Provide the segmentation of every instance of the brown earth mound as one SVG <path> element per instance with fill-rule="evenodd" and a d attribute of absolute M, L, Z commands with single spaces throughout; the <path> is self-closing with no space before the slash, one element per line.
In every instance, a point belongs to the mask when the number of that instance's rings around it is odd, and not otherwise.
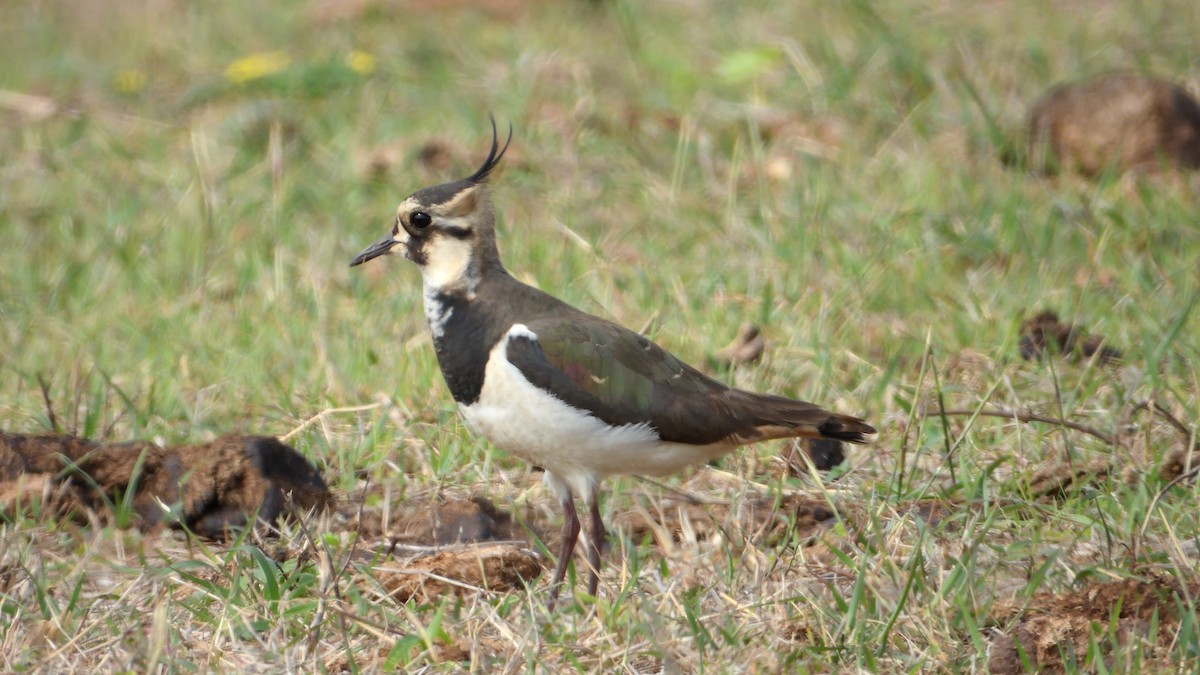
<path fill-rule="evenodd" d="M 1061 85 L 1051 90 L 1035 103 L 1029 118 L 1029 157 L 1035 170 L 1050 172 L 1061 169 L 1094 176 L 1106 170 L 1155 169 L 1165 164 L 1189 168 L 1200 168 L 1200 105 L 1181 87 L 1172 83 L 1132 74 L 1111 74 L 1082 82 Z"/>
<path fill-rule="evenodd" d="M 529 542 L 529 533 L 513 520 L 511 515 L 498 509 L 492 502 L 482 497 L 475 497 L 470 500 L 454 500 L 448 501 L 431 510 L 426 509 L 401 521 L 397 526 L 396 542 L 409 542 L 432 545 L 444 545 L 490 541 Z"/>
<path fill-rule="evenodd" d="M 347 527 L 356 529 L 366 548 L 357 559 L 363 564 L 362 571 L 374 579 L 392 600 L 427 602 L 448 593 L 460 595 L 479 590 L 502 592 L 522 589 L 539 576 L 549 560 L 532 551 L 540 530 L 521 523 L 484 497 L 476 496 L 470 499 L 408 500 L 385 521 L 379 512 L 358 513 L 357 504 L 366 494 L 342 503 L 335 516 Z"/>
<path fill-rule="evenodd" d="M 1022 324 L 1019 347 L 1022 357 L 1028 361 L 1046 355 L 1048 349 L 1055 353 L 1089 359 L 1095 357 L 1100 363 L 1109 363 L 1119 361 L 1122 357 L 1121 351 L 1108 345 L 1104 336 L 1088 334 L 1084 328 L 1071 324 L 1062 323 L 1055 312 L 1047 310 L 1036 315 Z"/>
<path fill-rule="evenodd" d="M 534 539 L 555 528 L 542 528 L 530 523 L 534 515 L 526 512 L 524 524 L 481 495 L 466 499 L 453 498 L 428 502 L 418 499 L 407 501 L 398 509 L 387 514 L 374 510 L 358 514 L 359 504 L 365 497 L 361 494 L 345 501 L 338 510 L 347 527 L 353 527 L 359 534 L 360 539 L 378 550 L 386 551 L 407 546 L 434 547 L 483 542 L 508 542 L 529 546 Z"/>
<path fill-rule="evenodd" d="M 377 565 L 371 570 L 372 574 L 395 601 L 402 602 L 413 600 L 424 602 L 450 593 L 459 595 L 479 590 L 502 592 L 523 589 L 543 572 L 543 559 L 534 552 L 513 544 L 490 544 L 461 546 L 417 556 L 399 561 L 405 566 Z"/>
<path fill-rule="evenodd" d="M 1061 594 L 1041 593 L 1024 602 L 1015 600 L 997 603 L 990 615 L 991 623 L 1006 630 L 994 637 L 990 646 L 988 670 L 993 673 L 1019 673 L 1032 671 L 1057 673 L 1084 669 L 1089 653 L 1089 643 L 1096 642 L 1107 652 L 1113 646 L 1111 638 L 1119 645 L 1131 645 L 1141 641 L 1149 652 L 1155 648 L 1164 652 L 1171 647 L 1178 620 L 1178 609 L 1196 596 L 1200 584 L 1192 584 L 1186 588 L 1174 579 L 1163 577 L 1146 581 L 1133 579 L 1092 585 L 1080 590 Z M 1152 634 L 1151 627 L 1157 623 L 1157 632 Z M 1108 630 L 1115 618 L 1115 628 Z M 1098 664 L 1089 664 L 1094 671 Z"/>
<path fill-rule="evenodd" d="M 255 513 L 259 523 L 270 525 L 294 506 L 303 509 L 326 506 L 332 497 L 320 475 L 296 450 L 274 438 L 257 436 L 227 436 L 205 444 L 165 448 L 146 441 L 107 444 L 67 435 L 25 435 L 0 433 L 0 509 L 8 511 L 22 502 L 41 495 L 53 510 L 64 513 L 88 510 L 110 519 L 110 506 L 128 500 L 140 528 L 148 531 L 161 525 L 182 526 L 205 537 L 224 538 L 230 529 L 246 526 Z"/>

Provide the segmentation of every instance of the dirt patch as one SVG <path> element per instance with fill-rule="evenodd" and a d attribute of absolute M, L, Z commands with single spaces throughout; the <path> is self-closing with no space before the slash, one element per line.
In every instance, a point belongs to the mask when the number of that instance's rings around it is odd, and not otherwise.
<path fill-rule="evenodd" d="M 357 504 L 364 496 L 342 502 L 337 514 L 349 527 L 356 528 L 365 546 L 357 558 L 367 575 L 386 591 L 387 596 L 399 602 L 427 602 L 448 593 L 462 595 L 481 590 L 503 592 L 522 589 L 539 576 L 550 561 L 534 552 L 534 542 L 541 534 L 485 498 L 435 500 L 431 503 L 419 499 L 407 501 L 387 518 L 377 511 L 365 512 L 359 520 Z"/>
<path fill-rule="evenodd" d="M 1164 164 L 1189 168 L 1200 168 L 1200 104 L 1182 88 L 1172 83 L 1132 74 L 1111 74 L 1082 82 L 1061 85 L 1051 90 L 1034 104 L 1029 119 L 1029 158 L 1034 169 L 1043 172 L 1066 170 L 1094 176 L 1108 170 L 1124 171 L 1132 169 L 1155 170 Z"/>
<path fill-rule="evenodd" d="M 960 501 L 947 499 L 919 499 L 897 506 L 897 513 L 913 516 L 923 521 L 928 527 L 935 528 L 940 526 L 955 514 L 965 511 L 977 511 L 982 507 L 982 503 L 965 503 Z"/>
<path fill-rule="evenodd" d="M 509 513 L 502 511 L 486 498 L 476 496 L 470 500 L 454 500 L 443 503 L 432 509 L 426 509 L 399 522 L 394 535 L 396 543 L 408 542 L 429 545 L 447 545 L 490 541 L 495 542 L 501 541 L 529 543 L 529 532 L 517 523 Z"/>
<path fill-rule="evenodd" d="M 1085 329 L 1076 325 L 1062 323 L 1054 311 L 1043 311 L 1022 324 L 1019 348 L 1023 359 L 1030 360 L 1044 356 L 1048 350 L 1054 353 L 1089 359 L 1095 358 L 1102 363 L 1111 363 L 1119 361 L 1122 357 L 1121 351 L 1106 344 L 1104 336 L 1088 334 Z"/>
<path fill-rule="evenodd" d="M 415 147 L 402 140 L 396 140 L 364 148 L 356 154 L 355 161 L 358 173 L 365 179 L 379 181 L 386 181 L 390 173 L 400 167 L 407 169 L 417 168 L 423 177 L 432 180 L 442 177 L 455 165 L 465 165 L 471 162 L 469 150 L 448 139 L 435 138 Z"/>
<path fill-rule="evenodd" d="M 773 109 L 761 108 L 747 113 L 754 116 L 755 125 L 762 141 L 776 146 L 793 147 L 809 155 L 823 158 L 835 156 L 844 146 L 849 127 L 844 120 L 830 117 L 810 117 Z M 744 118 L 739 110 L 739 116 L 723 120 L 731 126 L 744 124 Z"/>
<path fill-rule="evenodd" d="M 229 530 L 246 526 L 256 514 L 258 522 L 269 525 L 295 508 L 325 507 L 332 498 L 321 476 L 296 450 L 274 438 L 257 436 L 225 436 L 210 443 L 166 448 L 144 441 L 108 444 L 66 435 L 32 435 L 0 434 L 0 508 L 6 510 L 37 496 L 45 497 L 52 510 L 61 513 L 92 511 L 107 520 L 113 518 L 112 505 L 128 503 L 141 530 L 152 530 L 162 525 L 183 526 L 202 536 L 224 539 Z"/>
<path fill-rule="evenodd" d="M 361 495 L 340 502 L 339 515 L 348 527 L 354 527 L 363 541 L 379 541 L 381 550 L 387 551 L 408 545 L 431 547 L 487 542 L 519 543 L 527 546 L 542 534 L 542 528 L 529 524 L 533 514 L 526 512 L 522 520 L 501 509 L 485 497 L 475 496 L 469 499 L 453 498 L 428 502 L 418 499 L 407 500 L 400 508 L 385 514 L 383 509 L 365 511 L 359 516 L 359 505 L 365 497 Z"/>
<path fill-rule="evenodd" d="M 529 549 L 514 544 L 489 544 L 480 546 L 462 546 L 397 560 L 403 567 L 377 565 L 370 571 L 392 598 L 399 602 L 414 600 L 425 602 L 449 593 L 459 595 L 480 590 L 503 592 L 523 589 L 543 571 L 543 559 Z"/>
<path fill-rule="evenodd" d="M 1146 581 L 1132 579 L 1109 583 L 1095 584 L 1081 590 L 1058 594 L 1042 593 L 1026 601 L 1011 600 L 998 603 L 989 614 L 990 622 L 1005 631 L 994 636 L 989 651 L 989 671 L 993 673 L 1019 673 L 1035 670 L 1046 673 L 1057 673 L 1084 667 L 1084 660 L 1089 656 L 1089 642 L 1108 642 L 1107 649 L 1115 646 L 1103 636 L 1111 636 L 1118 645 L 1131 645 L 1137 642 L 1148 643 L 1164 652 L 1171 647 L 1178 620 L 1177 609 L 1200 591 L 1200 584 L 1190 584 L 1186 589 L 1175 579 L 1162 577 Z M 1115 614 L 1115 630 L 1108 631 Z M 1151 629 L 1156 621 L 1158 628 L 1155 634 Z M 1029 667 L 1022 659 L 1022 651 Z"/>

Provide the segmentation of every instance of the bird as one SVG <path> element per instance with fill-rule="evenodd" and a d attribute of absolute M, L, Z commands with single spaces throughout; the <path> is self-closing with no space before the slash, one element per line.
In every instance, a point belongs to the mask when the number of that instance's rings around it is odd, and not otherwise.
<path fill-rule="evenodd" d="M 812 403 L 738 389 L 712 379 L 637 332 L 581 310 L 512 276 L 502 263 L 497 244 L 495 216 L 488 182 L 512 141 L 512 126 L 503 147 L 492 117 L 492 144 L 483 164 L 466 178 L 420 189 L 399 203 L 390 233 L 352 258 L 351 268 L 397 251 L 420 268 L 423 284 L 423 305 L 439 367 L 466 424 L 499 448 L 544 469 L 543 482 L 564 511 L 560 545 L 547 605 L 553 609 L 582 528 L 574 500 L 581 499 L 588 510 L 588 596 L 597 597 L 601 551 L 607 536 L 600 509 L 599 488 L 603 478 L 625 474 L 659 476 L 706 463 L 744 444 L 793 437 L 865 443 L 875 429 L 858 417 L 830 412 Z"/>

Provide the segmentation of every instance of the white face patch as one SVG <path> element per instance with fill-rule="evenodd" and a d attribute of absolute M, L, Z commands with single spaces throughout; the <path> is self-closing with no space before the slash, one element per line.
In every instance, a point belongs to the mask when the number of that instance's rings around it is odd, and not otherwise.
<path fill-rule="evenodd" d="M 421 268 L 427 293 L 458 285 L 465 285 L 469 297 L 474 296 L 474 289 L 478 279 L 474 277 L 470 269 L 473 253 L 471 241 L 459 239 L 443 234 L 431 238 L 424 242 L 424 253 L 427 261 Z"/>
<path fill-rule="evenodd" d="M 397 211 L 397 217 L 394 225 L 395 231 L 393 235 L 393 239 L 402 245 L 407 257 L 407 252 L 408 246 L 411 242 L 411 237 L 409 234 L 399 222 L 400 214 L 412 209 L 414 201 L 410 198 L 402 202 Z"/>
<path fill-rule="evenodd" d="M 406 247 L 411 243 L 411 237 L 405 229 L 397 224 L 395 234 L 393 235 L 393 239 Z"/>

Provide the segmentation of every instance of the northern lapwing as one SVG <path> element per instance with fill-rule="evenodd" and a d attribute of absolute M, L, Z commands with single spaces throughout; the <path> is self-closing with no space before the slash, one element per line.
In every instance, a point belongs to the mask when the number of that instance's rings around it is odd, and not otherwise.
<path fill-rule="evenodd" d="M 493 119 L 493 144 L 483 164 L 467 178 L 418 190 L 399 205 L 391 232 L 352 260 L 351 267 L 398 250 L 422 269 L 425 311 L 442 374 L 468 425 L 498 447 L 545 469 L 543 482 L 562 505 L 564 520 L 549 604 L 554 605 L 580 532 L 574 497 L 582 497 L 590 515 L 589 573 L 588 594 L 597 594 L 601 549 L 606 535 L 598 502 L 598 487 L 603 478 L 619 474 L 662 475 L 707 462 L 741 445 L 769 439 L 804 437 L 863 443 L 875 430 L 859 418 L 830 412 L 808 402 L 738 390 L 710 378 L 636 332 L 584 312 L 514 278 L 502 264 L 496 243 L 495 220 L 487 182 L 511 141 L 512 131 L 501 149 Z"/>

